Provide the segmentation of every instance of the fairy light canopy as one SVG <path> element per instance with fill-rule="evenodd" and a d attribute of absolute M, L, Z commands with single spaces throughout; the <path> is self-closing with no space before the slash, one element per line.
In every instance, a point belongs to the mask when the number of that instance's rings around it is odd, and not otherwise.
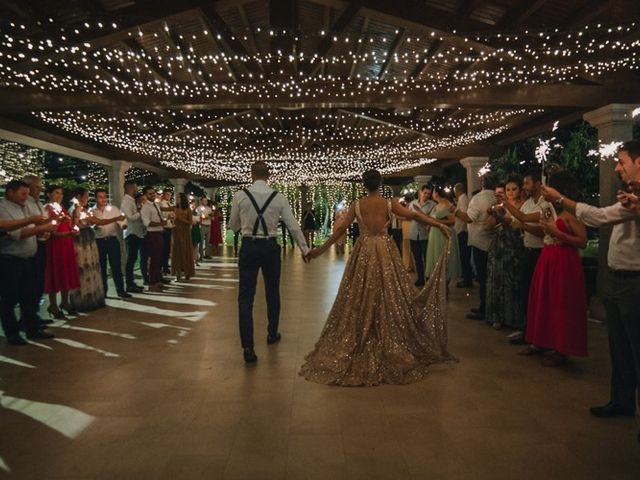
<path fill-rule="evenodd" d="M 111 158 L 153 164 L 192 178 L 219 184 L 246 181 L 249 165 L 258 158 L 271 163 L 276 181 L 295 184 L 355 179 L 364 169 L 376 167 L 389 176 L 425 173 L 434 165 L 468 155 L 491 155 L 512 141 L 578 120 L 584 112 L 609 103 L 637 102 L 639 97 L 640 5 L 636 0 L 420 0 L 270 0 L 201 0 L 176 2 L 152 0 L 52 0 L 27 2 L 0 0 L 0 128 L 98 149 Z"/>

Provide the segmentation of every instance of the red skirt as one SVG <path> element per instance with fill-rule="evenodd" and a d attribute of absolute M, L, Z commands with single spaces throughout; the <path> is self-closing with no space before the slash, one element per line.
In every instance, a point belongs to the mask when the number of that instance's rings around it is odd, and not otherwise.
<path fill-rule="evenodd" d="M 582 264 L 577 249 L 563 245 L 546 245 L 541 252 L 533 277 L 529 294 L 526 336 L 527 341 L 540 348 L 550 349 L 569 356 L 587 356 L 587 302 Z"/>
<path fill-rule="evenodd" d="M 221 223 L 219 219 L 214 218 L 211 223 L 210 236 L 210 241 L 209 239 L 210 244 L 215 245 L 219 245 L 223 243 L 221 231 Z"/>
<path fill-rule="evenodd" d="M 73 238 L 69 236 L 54 238 L 53 237 L 48 240 L 46 246 L 46 260 L 44 290 L 45 293 L 54 293 L 73 290 L 80 287 L 79 275 Z M 59 230 L 66 230 L 62 224 Z"/>

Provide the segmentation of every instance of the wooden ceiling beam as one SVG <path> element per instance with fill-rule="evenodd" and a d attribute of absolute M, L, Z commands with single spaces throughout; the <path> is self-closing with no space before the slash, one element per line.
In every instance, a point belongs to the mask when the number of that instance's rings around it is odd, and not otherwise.
<path fill-rule="evenodd" d="M 155 108 L 211 109 L 220 108 L 311 108 L 321 106 L 325 108 L 401 107 L 430 106 L 438 108 L 492 108 L 530 107 L 553 108 L 586 108 L 597 107 L 610 103 L 636 103 L 640 93 L 640 77 L 636 82 L 619 83 L 608 85 L 567 85 L 557 84 L 507 85 L 478 88 L 465 91 L 428 91 L 419 87 L 410 92 L 396 91 L 379 95 L 376 91 L 354 90 L 353 95 L 337 96 L 331 94 L 342 91 L 342 83 L 318 82 L 304 84 L 313 92 L 324 90 L 323 94 L 316 93 L 292 97 L 284 96 L 277 88 L 263 83 L 247 83 L 247 93 L 237 94 L 227 91 L 218 91 L 215 96 L 205 94 L 193 97 L 154 95 L 141 96 L 106 93 L 102 95 L 81 92 L 65 93 L 44 92 L 39 89 L 19 88 L 0 88 L 0 112 L 19 112 L 45 110 L 83 110 L 89 112 L 111 112 L 119 110 L 141 110 Z M 262 94 L 255 90 L 262 90 Z"/>
<path fill-rule="evenodd" d="M 318 57 L 323 58 L 328 54 L 334 44 L 333 40 L 333 36 L 341 34 L 361 11 L 363 0 L 351 0 L 340 16 L 330 28 L 320 43 L 316 52 Z M 314 65 L 312 63 L 305 69 L 310 75 L 314 75 L 320 67 L 321 63 L 319 62 Z"/>
<path fill-rule="evenodd" d="M 289 56 L 296 57 L 296 43 L 293 36 L 297 36 L 298 16 L 298 0 L 269 0 L 269 9 L 270 27 L 277 33 L 271 38 L 270 50 L 272 55 L 277 58 L 279 51 L 281 56 L 281 61 L 279 62 L 273 58 L 271 66 L 271 73 L 278 75 L 281 70 L 284 75 L 290 75 L 295 73 L 295 61 L 289 61 Z"/>
<path fill-rule="evenodd" d="M 444 42 L 440 39 L 435 39 L 437 40 L 433 41 L 427 50 L 421 58 L 410 75 L 410 78 L 415 80 L 419 78 L 422 74 L 431 64 L 433 60 L 443 46 Z"/>
<path fill-rule="evenodd" d="M 349 79 L 353 79 L 356 73 L 365 43 L 365 38 L 370 21 L 369 17 L 364 17 L 362 26 L 360 30 L 357 48 L 355 58 L 351 66 L 349 75 Z"/>
<path fill-rule="evenodd" d="M 234 55 L 251 58 L 252 56 L 240 41 L 235 36 L 230 28 L 218 13 L 213 2 L 209 1 L 201 1 L 197 2 L 202 14 L 203 19 L 207 25 L 210 33 L 216 38 L 219 34 L 223 41 L 229 48 Z M 253 59 L 243 63 L 251 77 L 260 76 L 264 72 L 263 65 Z M 247 22 L 247 28 L 251 28 L 244 12 L 243 5 L 238 6 L 242 11 L 241 15 L 243 22 Z M 219 44 L 220 51 L 224 51 L 224 47 Z M 258 54 L 258 50 L 254 40 L 254 45 Z"/>
<path fill-rule="evenodd" d="M 381 69 L 378 74 L 378 79 L 382 80 L 388 72 L 390 67 L 393 63 L 394 58 L 406 37 L 406 31 L 401 28 L 396 37 L 390 46 L 386 57 Z"/>
<path fill-rule="evenodd" d="M 505 13 L 496 24 L 496 27 L 501 28 L 508 28 L 517 25 L 521 25 L 533 15 L 549 1 L 547 0 L 520 0 L 519 4 Z"/>

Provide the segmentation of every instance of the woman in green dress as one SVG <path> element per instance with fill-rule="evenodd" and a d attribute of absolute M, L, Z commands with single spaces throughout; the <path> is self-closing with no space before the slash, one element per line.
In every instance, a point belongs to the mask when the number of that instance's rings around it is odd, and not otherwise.
<path fill-rule="evenodd" d="M 496 234 L 493 239 L 488 254 L 486 321 L 496 329 L 500 329 L 504 326 L 516 329 L 523 329 L 526 316 L 523 291 L 522 266 L 524 248 L 521 231 L 511 227 L 500 221 L 509 216 L 508 211 L 499 203 L 490 210 L 491 216 L 489 220 L 496 224 Z M 523 203 L 521 199 L 522 181 L 521 177 L 514 175 L 509 178 L 505 185 L 505 195 L 504 202 L 508 202 L 519 209 Z"/>
<path fill-rule="evenodd" d="M 193 256 L 195 265 L 199 267 L 199 247 L 202 241 L 200 225 L 199 224 L 199 216 L 196 212 L 195 207 L 195 203 L 192 201 L 190 205 L 192 213 L 192 220 L 191 237 L 193 249 Z"/>
<path fill-rule="evenodd" d="M 455 220 L 453 212 L 454 208 L 444 187 L 439 186 L 434 189 L 432 198 L 437 204 L 432 210 L 430 215 L 441 223 L 448 226 L 452 230 L 450 251 L 448 263 L 448 271 L 447 280 L 461 276 L 461 267 L 458 242 L 453 227 Z M 428 242 L 426 264 L 426 276 L 430 277 L 432 273 L 436 268 L 439 259 L 440 259 L 443 249 L 447 248 L 448 240 L 440 230 L 435 228 L 430 228 Z"/>

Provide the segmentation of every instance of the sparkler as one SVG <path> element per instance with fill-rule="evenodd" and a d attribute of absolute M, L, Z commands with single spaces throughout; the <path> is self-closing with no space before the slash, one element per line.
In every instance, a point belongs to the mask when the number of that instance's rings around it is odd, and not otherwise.
<path fill-rule="evenodd" d="M 479 169 L 478 173 L 478 177 L 482 177 L 483 176 L 491 171 L 491 167 L 488 161 L 483 167 Z"/>

